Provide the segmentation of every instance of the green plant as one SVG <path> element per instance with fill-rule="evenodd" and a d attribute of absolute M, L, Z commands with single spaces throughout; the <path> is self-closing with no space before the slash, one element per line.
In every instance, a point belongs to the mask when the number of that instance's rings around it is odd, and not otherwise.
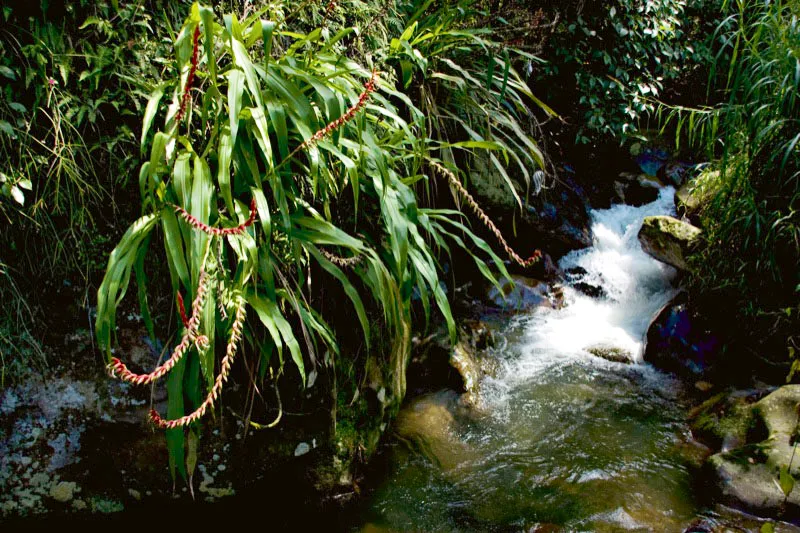
<path fill-rule="evenodd" d="M 68 275 L 85 269 L 83 246 L 99 226 L 98 220 L 113 214 L 116 188 L 124 185 L 139 163 L 136 153 L 137 140 L 132 128 L 132 117 L 138 117 L 165 61 L 166 47 L 160 37 L 167 34 L 171 11 L 153 17 L 150 3 L 82 2 L 42 2 L 40 9 L 3 4 L 6 26 L 0 32 L 0 75 L 5 82 L 0 93 L 0 150 L 6 156 L 0 166 L 4 181 L 3 193 L 16 202 L 0 202 L 0 208 L 7 223 L 0 237 L 9 248 L 16 241 L 36 242 L 36 254 L 19 253 L 14 257 L 3 258 L 18 270 L 26 270 L 35 276 Z"/>
<path fill-rule="evenodd" d="M 0 291 L 20 316 L 9 316 L 3 337 L 5 365 L 40 367 L 36 358 L 22 353 L 34 338 L 28 333 L 50 322 L 52 300 L 48 293 L 53 282 L 91 285 L 105 266 L 106 244 L 116 237 L 113 220 L 130 221 L 131 203 L 118 193 L 139 164 L 138 140 L 133 131 L 164 64 L 171 45 L 168 31 L 182 3 L 147 0 L 139 2 L 49 1 L 24 3 L 0 1 L 2 24 L 0 31 L 0 151 L 3 155 L 0 169 L 0 260 L 6 267 L 0 279 Z"/>
<path fill-rule="evenodd" d="M 580 111 L 576 142 L 587 143 L 595 136 L 618 138 L 636 136 L 640 125 L 655 109 L 653 98 L 659 97 L 670 82 L 686 75 L 695 65 L 708 63 L 709 53 L 702 30 L 702 18 L 689 16 L 693 10 L 702 10 L 706 16 L 714 11 L 705 7 L 706 2 L 681 0 L 616 0 L 612 2 L 580 3 L 574 10 L 566 9 L 547 45 L 553 52 L 548 62 L 534 68 L 533 79 L 564 92 L 560 98 L 551 97 L 566 106 L 577 105 Z"/>
<path fill-rule="evenodd" d="M 312 304 L 314 286 L 336 281 L 353 305 L 367 347 L 372 337 L 362 291 L 382 310 L 382 323 L 395 344 L 386 363 L 393 381 L 386 400 L 396 408 L 404 395 L 413 295 L 418 295 L 427 320 L 433 303 L 443 315 L 452 337 L 457 331 L 439 274 L 438 254 L 448 254 L 452 243 L 464 249 L 487 278 L 498 283 L 482 256 L 488 258 L 500 274 L 508 275 L 500 258 L 464 224 L 461 212 L 421 206 L 414 188 L 429 179 L 425 169 L 443 168 L 439 155 L 490 149 L 508 160 L 510 150 L 498 142 L 469 140 L 444 143 L 432 137 L 431 121 L 403 90 L 413 86 L 402 70 L 396 79 L 389 68 L 408 48 L 394 40 L 370 54 L 384 62 L 376 66 L 349 56 L 344 40 L 355 31 L 346 27 L 335 33 L 317 27 L 303 34 L 288 26 L 282 6 L 267 7 L 240 20 L 235 14 L 224 15 L 221 25 L 211 9 L 195 5 L 175 40 L 179 76 L 161 83 L 152 94 L 144 114 L 142 147 L 150 150 L 138 176 L 144 214 L 127 231 L 111 255 L 98 296 L 97 334 L 101 347 L 110 351 L 117 309 L 134 273 L 142 314 L 152 336 L 154 327 L 148 306 L 144 260 L 154 235 L 161 233 L 184 335 L 166 362 L 150 374 L 135 374 L 109 353 L 109 371 L 132 383 L 142 384 L 167 376 L 169 403 L 166 420 L 155 412 L 150 418 L 167 431 L 172 470 L 184 474 L 184 425 L 195 439 L 198 419 L 213 405 L 230 370 L 241 338 L 255 357 L 260 376 L 281 376 L 286 351 L 304 383 L 308 361 L 315 365 L 321 350 L 338 355 L 335 332 Z M 445 61 L 449 53 L 465 59 L 482 50 L 482 42 L 467 34 L 455 39 L 456 30 L 438 27 L 419 38 Z M 413 36 L 430 2 L 415 10 L 400 42 Z M 490 96 L 520 90 L 507 73 Z M 191 297 L 191 316 L 185 316 L 181 293 Z M 218 373 L 215 347 L 226 346 Z M 454 92 L 463 96 L 470 82 L 460 82 Z M 275 8 L 277 22 L 259 18 Z M 525 151 L 530 154 L 530 141 L 521 130 L 514 135 L 527 138 Z M 426 64 L 420 63 L 418 73 L 427 78 Z M 162 127 L 154 128 L 157 117 L 162 117 Z M 503 120 L 512 125 L 512 111 Z M 228 340 L 217 339 L 229 330 Z"/>
<path fill-rule="evenodd" d="M 718 105 L 702 108 L 661 106 L 660 117 L 664 127 L 674 127 L 677 141 L 700 148 L 719 170 L 702 176 L 698 185 L 710 199 L 699 214 L 707 242 L 692 259 L 697 272 L 693 280 L 705 291 L 714 292 L 732 299 L 741 315 L 757 322 L 760 333 L 749 333 L 761 342 L 774 338 L 787 345 L 791 354 L 795 347 L 791 335 L 798 325 L 798 286 L 800 282 L 797 266 L 800 256 L 800 109 L 798 99 L 800 84 L 800 28 L 797 23 L 800 7 L 796 1 L 761 2 L 738 0 L 725 6 L 733 12 L 719 26 L 715 35 L 718 44 L 710 91 Z"/>

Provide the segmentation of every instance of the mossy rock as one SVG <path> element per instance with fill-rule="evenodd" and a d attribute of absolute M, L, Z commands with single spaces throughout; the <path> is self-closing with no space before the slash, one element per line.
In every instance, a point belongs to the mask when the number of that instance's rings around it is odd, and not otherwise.
<path fill-rule="evenodd" d="M 613 362 L 629 364 L 633 363 L 633 357 L 630 352 L 621 348 L 613 346 L 597 345 L 586 349 L 589 353 L 597 357 Z"/>
<path fill-rule="evenodd" d="M 800 488 L 794 487 L 795 480 L 800 479 L 800 461 L 793 460 L 795 455 L 794 442 L 799 419 L 798 410 L 800 403 L 800 385 L 787 385 L 776 390 L 753 405 L 752 410 L 754 425 L 748 432 L 748 442 L 727 452 L 719 453 L 711 457 L 708 464 L 714 484 L 722 503 L 743 509 L 767 517 L 795 518 L 800 516 Z M 781 487 L 782 469 L 786 492 Z"/>
<path fill-rule="evenodd" d="M 726 451 L 743 445 L 754 430 L 756 423 L 752 401 L 748 395 L 726 392 L 721 392 L 711 397 L 695 408 L 689 414 L 689 419 L 693 435 L 716 450 Z"/>
<path fill-rule="evenodd" d="M 689 270 L 685 258 L 702 232 L 699 228 L 670 216 L 651 216 L 645 218 L 638 236 L 644 251 L 656 259 L 682 270 Z"/>

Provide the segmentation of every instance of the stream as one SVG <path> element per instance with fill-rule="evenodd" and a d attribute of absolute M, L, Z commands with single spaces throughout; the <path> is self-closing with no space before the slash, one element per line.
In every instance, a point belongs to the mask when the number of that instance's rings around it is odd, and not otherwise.
<path fill-rule="evenodd" d="M 565 306 L 561 309 L 539 308 L 496 325 L 496 345 L 484 356 L 496 359 L 499 370 L 481 383 L 479 408 L 465 409 L 454 392 L 444 391 L 419 398 L 406 408 L 405 418 L 420 426 L 407 441 L 390 447 L 389 472 L 368 503 L 362 531 L 544 531 L 561 530 L 608 531 L 681 531 L 698 515 L 688 465 L 691 454 L 691 436 L 680 401 L 680 383 L 642 362 L 643 339 L 651 319 L 673 295 L 674 270 L 643 253 L 637 237 L 644 216 L 674 213 L 673 188 L 666 187 L 655 202 L 639 207 L 620 205 L 591 212 L 594 246 L 568 254 L 559 265 L 576 280 L 604 289 L 605 297 L 592 299 L 568 284 L 564 288 Z M 603 351 L 630 357 L 631 363 L 612 362 L 589 353 Z"/>

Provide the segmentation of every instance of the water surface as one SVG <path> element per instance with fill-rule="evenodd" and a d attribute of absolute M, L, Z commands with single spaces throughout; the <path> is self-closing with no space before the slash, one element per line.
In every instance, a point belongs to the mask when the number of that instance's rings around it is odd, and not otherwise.
<path fill-rule="evenodd" d="M 688 467 L 690 434 L 678 399 L 680 384 L 642 362 L 643 339 L 651 319 L 673 295 L 674 270 L 644 254 L 636 237 L 644 216 L 673 213 L 673 188 L 664 188 L 656 201 L 643 207 L 619 206 L 592 212 L 593 247 L 566 255 L 560 266 L 573 273 L 572 280 L 603 288 L 605 298 L 591 298 L 566 285 L 564 309 L 537 309 L 500 325 L 497 344 L 488 355 L 498 359 L 499 373 L 481 384 L 481 408 L 472 411 L 461 406 L 455 393 L 441 392 L 415 401 L 401 417 L 401 440 L 410 446 L 396 445 L 392 453 L 391 472 L 370 503 L 367 528 L 402 531 L 516 531 L 532 529 L 606 531 L 680 531 L 697 516 Z M 611 362 L 591 354 L 604 350 L 627 355 L 633 364 Z M 422 428 L 436 427 L 434 432 L 408 431 L 412 419 Z"/>

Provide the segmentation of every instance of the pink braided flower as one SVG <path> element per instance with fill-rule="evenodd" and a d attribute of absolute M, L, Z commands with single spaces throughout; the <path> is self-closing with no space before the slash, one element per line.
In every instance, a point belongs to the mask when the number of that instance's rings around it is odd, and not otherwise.
<path fill-rule="evenodd" d="M 142 385 L 152 383 L 167 374 L 184 356 L 192 344 L 197 344 L 200 349 L 209 344 L 207 337 L 198 334 L 202 310 L 207 294 L 207 282 L 208 278 L 204 270 L 201 270 L 197 292 L 192 309 L 192 317 L 186 322 L 185 331 L 180 343 L 176 346 L 170 358 L 163 364 L 148 374 L 137 374 L 129 370 L 125 364 L 118 358 L 112 358 L 107 368 L 110 374 L 117 377 L 123 381 L 136 385 Z"/>
<path fill-rule="evenodd" d="M 371 93 L 375 91 L 377 87 L 377 71 L 373 70 L 370 78 L 364 85 L 364 90 L 360 95 L 358 101 L 353 105 L 340 117 L 319 130 L 299 146 L 298 150 L 302 150 L 314 144 L 322 139 L 354 118 L 357 113 L 365 106 L 370 97 Z"/>
<path fill-rule="evenodd" d="M 180 121 L 184 115 L 188 104 L 191 99 L 191 94 L 190 92 L 195 78 L 198 62 L 200 29 L 198 24 L 195 28 L 193 36 L 193 51 L 192 53 L 190 69 L 181 99 L 179 109 L 175 117 L 176 122 Z"/>
<path fill-rule="evenodd" d="M 163 419 L 155 409 L 151 409 L 149 416 L 152 423 L 161 429 L 173 429 L 187 426 L 197 421 L 205 415 L 208 410 L 213 407 L 221 392 L 223 385 L 227 381 L 237 350 L 242 334 L 246 313 L 245 298 L 238 296 L 236 315 L 231 330 L 231 335 L 226 348 L 226 353 L 221 362 L 220 372 L 217 376 L 214 384 L 205 399 L 196 410 L 189 414 L 179 418 L 170 420 Z"/>
<path fill-rule="evenodd" d="M 441 174 L 446 177 L 451 184 L 485 226 L 492 232 L 507 254 L 511 259 L 523 268 L 528 268 L 542 259 L 542 252 L 539 250 L 534 250 L 532 254 L 528 259 L 524 259 L 515 252 L 507 242 L 498 228 L 484 211 L 480 207 L 471 195 L 464 187 L 452 171 L 436 163 L 433 163 L 433 167 Z"/>
<path fill-rule="evenodd" d="M 248 219 L 243 223 L 238 226 L 231 228 L 219 228 L 210 226 L 202 222 L 183 208 L 177 205 L 172 204 L 172 206 L 181 218 L 182 218 L 194 228 L 210 235 L 219 236 L 231 235 L 244 233 L 245 229 L 254 223 L 257 217 L 257 207 L 255 197 L 252 197 L 250 205 L 250 214 Z"/>

